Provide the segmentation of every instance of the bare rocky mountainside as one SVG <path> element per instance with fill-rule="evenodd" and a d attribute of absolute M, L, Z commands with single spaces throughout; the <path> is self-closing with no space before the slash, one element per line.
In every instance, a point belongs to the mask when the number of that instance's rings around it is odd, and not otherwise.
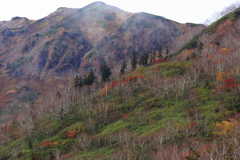
<path fill-rule="evenodd" d="M 100 76 L 100 70 L 105 60 L 112 70 L 114 75 L 118 75 L 123 59 L 130 63 L 131 54 L 134 50 L 137 54 L 138 58 L 145 52 L 150 52 L 157 51 L 160 44 L 164 51 L 168 46 L 171 53 L 179 48 L 197 33 L 204 28 L 204 26 L 189 23 L 183 24 L 158 16 L 153 15 L 146 13 L 130 13 L 101 2 L 96 2 L 80 9 L 60 8 L 46 17 L 39 20 L 30 20 L 26 18 L 19 17 L 15 17 L 8 21 L 4 21 L 0 22 L 0 65 L 1 69 L 0 82 L 0 98 L 1 106 L 5 106 L 10 100 L 20 92 L 22 87 L 28 88 L 42 93 L 47 92 L 50 88 L 49 86 L 61 87 L 72 82 L 73 78 L 76 74 L 83 75 L 93 69 L 95 75 Z"/>

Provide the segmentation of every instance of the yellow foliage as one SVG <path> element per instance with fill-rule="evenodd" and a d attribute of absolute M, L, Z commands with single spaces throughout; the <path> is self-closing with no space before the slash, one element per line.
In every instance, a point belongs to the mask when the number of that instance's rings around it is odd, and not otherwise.
<path fill-rule="evenodd" d="M 53 142 L 53 145 L 58 145 L 60 143 L 56 142 Z"/>
<path fill-rule="evenodd" d="M 228 135 L 234 132 L 236 129 L 237 128 L 240 126 L 240 122 L 239 122 L 235 120 L 232 120 L 228 121 L 222 121 L 221 123 L 217 123 L 215 126 L 214 130 L 216 131 L 212 133 L 218 135 L 224 136 L 222 135 Z"/>
<path fill-rule="evenodd" d="M 226 74 L 225 72 L 217 72 L 216 75 L 216 80 L 221 81 L 223 81 Z"/>

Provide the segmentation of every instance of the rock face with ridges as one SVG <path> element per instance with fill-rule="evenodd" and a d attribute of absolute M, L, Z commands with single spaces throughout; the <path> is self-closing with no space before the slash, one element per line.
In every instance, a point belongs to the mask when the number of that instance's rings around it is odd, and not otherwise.
<path fill-rule="evenodd" d="M 123 60 L 130 61 L 132 52 L 135 51 L 138 57 L 142 54 L 147 51 L 151 52 L 158 49 L 161 44 L 165 50 L 167 46 L 177 46 L 173 43 L 176 38 L 184 35 L 185 30 L 192 30 L 187 24 L 181 24 L 162 17 L 144 13 L 129 13 L 115 7 L 107 5 L 101 2 L 95 2 L 81 9 L 61 8 L 42 19 L 33 21 L 26 18 L 15 17 L 8 21 L 0 22 L 0 58 L 1 74 L 0 78 L 5 79 L 10 79 L 15 78 L 26 83 L 30 82 L 34 78 L 38 77 L 44 83 L 45 79 L 51 77 L 66 77 L 77 74 L 81 75 L 87 73 L 92 68 L 95 73 L 98 77 L 104 60 L 113 69 L 119 68 Z M 0 92 L 12 89 L 5 85 L 1 85 Z M 201 24 L 196 26 L 204 27 Z"/>

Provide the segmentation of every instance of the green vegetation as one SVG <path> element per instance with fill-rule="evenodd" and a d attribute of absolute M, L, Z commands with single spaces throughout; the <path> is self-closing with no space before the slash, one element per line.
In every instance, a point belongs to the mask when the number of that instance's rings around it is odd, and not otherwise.
<path fill-rule="evenodd" d="M 13 63 L 8 64 L 7 67 L 9 69 L 14 69 L 20 66 L 24 63 L 25 60 L 26 62 L 27 58 L 25 57 L 23 57 L 19 59 Z"/>
<path fill-rule="evenodd" d="M 97 55 L 96 51 L 94 50 L 93 50 L 88 53 L 87 54 L 86 58 L 89 59 Z"/>
<path fill-rule="evenodd" d="M 239 73 L 238 52 L 234 48 L 234 55 L 229 50 L 228 54 L 222 53 L 207 55 L 189 54 L 188 61 L 179 62 L 161 59 L 163 50 L 160 45 L 158 59 L 155 52 L 150 56 L 146 53 L 140 57 L 140 61 L 143 66 L 137 68 L 137 53 L 133 51 L 131 61 L 132 72 L 124 73 L 127 61 L 123 61 L 119 77 L 110 82 L 111 70 L 105 61 L 102 68 L 102 82 L 95 82 L 96 78 L 92 70 L 83 78 L 76 76 L 74 80 L 74 87 L 69 86 L 53 90 L 47 94 L 42 94 L 36 99 L 30 96 L 38 94 L 32 92 L 31 88 L 25 85 L 26 92 L 19 99 L 20 110 L 16 117 L 0 126 L 0 159 L 67 159 L 71 160 L 78 159 L 95 159 L 108 160 L 117 159 L 121 160 L 130 159 L 150 160 L 155 159 L 165 160 L 186 159 L 190 160 L 211 159 L 240 159 L 239 149 L 240 143 L 240 124 L 239 119 L 240 107 L 240 80 Z M 201 32 L 174 54 L 176 54 L 185 49 L 197 48 L 200 52 L 205 47 L 197 41 Z M 13 68 L 24 62 L 26 58 L 21 58 L 13 64 L 8 64 L 9 69 Z M 67 46 L 57 47 L 55 56 L 64 52 Z M 95 55 L 94 51 L 90 51 L 86 57 L 90 58 Z M 5 113 L 13 114 L 12 106 Z M 232 14 L 238 16 L 239 12 L 235 10 Z M 169 48 L 165 48 L 168 56 Z M 149 66 L 149 56 L 152 60 Z"/>
<path fill-rule="evenodd" d="M 127 63 L 126 60 L 124 60 L 121 67 L 120 72 L 120 74 L 124 74 L 127 67 Z"/>
<path fill-rule="evenodd" d="M 107 24 L 106 20 L 104 19 L 99 19 L 95 22 L 97 23 L 99 27 L 104 28 L 106 28 Z"/>
<path fill-rule="evenodd" d="M 63 25 L 59 25 L 53 28 L 52 28 L 46 32 L 45 31 L 44 36 L 50 37 L 52 35 L 56 33 L 59 28 L 63 27 L 63 28 L 67 27 L 64 23 Z"/>
<path fill-rule="evenodd" d="M 204 30 L 194 36 L 191 40 L 186 43 L 179 49 L 172 54 L 174 56 L 178 54 L 184 50 L 187 49 L 192 49 L 197 47 L 198 43 L 198 40 L 199 36 L 206 30 Z"/>
<path fill-rule="evenodd" d="M 227 119 L 237 113 L 239 104 L 238 96 L 240 92 L 237 88 L 229 88 L 218 90 L 216 88 L 222 85 L 211 73 L 204 70 L 198 73 L 198 78 L 194 78 L 194 74 L 189 74 L 191 67 L 198 63 L 198 60 L 189 59 L 189 61 L 181 62 L 165 62 L 149 66 L 137 68 L 131 73 L 121 75 L 120 79 L 106 83 L 105 87 L 99 86 L 95 88 L 90 85 L 83 87 L 64 91 L 60 90 L 52 93 L 52 100 L 48 100 L 43 97 L 40 102 L 31 103 L 27 108 L 31 108 L 32 112 L 20 112 L 19 116 L 24 114 L 23 124 L 19 125 L 15 123 L 9 124 L 1 128 L 1 134 L 7 136 L 11 141 L 3 140 L 0 150 L 0 159 L 10 159 L 10 157 L 24 159 L 43 159 L 50 156 L 59 157 L 66 159 L 113 159 L 122 156 L 124 160 L 129 156 L 133 159 L 152 159 L 160 152 L 165 152 L 164 159 L 175 159 L 170 156 L 177 156 L 181 157 L 182 152 L 189 149 L 193 153 L 180 158 L 193 159 L 197 159 L 206 156 L 204 150 L 200 144 L 206 145 L 210 145 L 213 141 L 217 141 L 221 147 L 221 137 L 214 137 L 216 130 L 216 124 Z M 176 154 L 172 155 L 171 148 L 175 147 L 177 145 Z M 46 105 L 52 106 L 40 111 L 37 109 Z M 79 82 L 80 77 L 76 77 L 74 82 Z M 212 149 L 209 153 L 216 153 Z M 194 144 L 197 140 L 197 145 L 188 145 Z"/>
<path fill-rule="evenodd" d="M 132 52 L 131 63 L 132 70 L 135 70 L 136 69 L 137 61 L 137 57 L 136 52 Z"/>
<path fill-rule="evenodd" d="M 206 32 L 209 32 L 211 29 L 222 21 L 228 19 L 232 21 L 235 21 L 238 17 L 240 14 L 240 8 L 237 9 L 230 13 L 222 17 L 218 20 L 213 23 L 204 29 L 199 33 L 197 34 L 190 40 L 186 43 L 178 50 L 173 53 L 173 57 L 174 56 L 178 54 L 184 50 L 185 49 L 190 49 L 195 48 L 197 47 L 199 42 L 198 40 L 199 36 Z M 218 42 L 217 45 L 219 45 Z"/>
<path fill-rule="evenodd" d="M 222 17 L 218 20 L 213 23 L 206 28 L 205 31 L 206 32 L 210 31 L 215 25 L 220 23 L 222 21 L 228 19 L 232 21 L 236 20 L 237 18 L 240 14 L 240 8 L 237 9 L 230 13 Z"/>
<path fill-rule="evenodd" d="M 111 39 L 115 39 L 119 37 L 117 34 L 113 34 L 115 35 L 111 35 L 110 38 Z"/>
<path fill-rule="evenodd" d="M 111 69 L 110 68 L 104 60 L 104 63 L 102 69 L 102 74 L 101 75 L 102 81 L 105 81 L 110 80 L 110 76 L 112 75 Z"/>
<path fill-rule="evenodd" d="M 200 24 L 190 23 L 185 23 L 191 27 L 195 27 L 199 25 Z"/>

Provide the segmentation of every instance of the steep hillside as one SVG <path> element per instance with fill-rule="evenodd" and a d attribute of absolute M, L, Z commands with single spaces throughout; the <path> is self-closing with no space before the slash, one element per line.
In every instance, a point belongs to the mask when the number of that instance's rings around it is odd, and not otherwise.
<path fill-rule="evenodd" d="M 134 71 L 108 83 L 103 87 L 96 83 L 91 86 L 84 86 L 80 88 L 65 88 L 52 90 L 45 96 L 39 96 L 36 102 L 22 104 L 22 110 L 16 116 L 1 126 L 0 139 L 0 159 L 103 159 L 116 159 L 120 160 L 131 159 L 154 160 L 196 159 L 200 160 L 217 159 L 240 159 L 238 147 L 240 143 L 239 138 L 240 132 L 239 113 L 240 77 L 235 77 L 235 73 L 226 75 L 227 77 L 216 76 L 218 68 L 214 65 L 209 68 L 201 68 L 208 63 L 206 58 L 180 62 L 163 62 L 151 66 L 138 68 Z"/>
<path fill-rule="evenodd" d="M 95 2 L 81 9 L 61 8 L 44 18 L 39 20 L 28 20 L 27 18 L 15 17 L 10 21 L 0 22 L 0 65 L 1 73 L 0 77 L 1 81 L 0 88 L 0 105 L 5 106 L 10 101 L 12 96 L 16 96 L 15 92 L 19 92 L 20 87 L 28 86 L 36 92 L 46 93 L 50 90 L 49 86 L 54 84 L 58 87 L 64 86 L 70 79 L 68 78 L 77 74 L 81 76 L 92 69 L 98 77 L 104 61 L 114 70 L 118 71 L 124 59 L 130 63 L 131 53 L 135 51 L 138 57 L 145 52 L 152 52 L 158 50 L 160 44 L 165 51 L 168 45 L 171 53 L 176 49 L 181 47 L 182 42 L 186 41 L 205 26 L 200 25 L 182 24 L 157 16 L 145 13 L 129 13 L 115 7 L 107 5 L 101 2 Z M 118 76 L 117 71 L 112 75 Z"/>
<path fill-rule="evenodd" d="M 234 51 L 238 50 L 239 46 L 239 33 L 240 35 L 239 29 L 240 21 L 239 17 L 240 13 L 240 9 L 239 8 L 234 11 L 224 16 L 203 30 L 198 34 L 193 37 L 193 39 L 192 39 L 175 52 L 175 54 L 178 54 L 177 59 L 186 59 L 186 57 L 191 55 L 193 52 L 198 55 L 209 55 L 221 53 L 231 53 Z"/>
<path fill-rule="evenodd" d="M 40 75 L 49 74 L 49 78 L 32 77 L 39 83 L 30 83 L 26 80 L 29 84 L 14 90 L 9 90 L 6 96 L 13 94 L 18 95 L 19 101 L 18 106 L 21 110 L 13 117 L 9 117 L 9 120 L 1 124 L 0 131 L 0 159 L 44 159 L 48 160 L 61 159 L 99 159 L 106 160 L 111 159 L 124 160 L 128 159 L 151 160 L 210 160 L 229 159 L 236 160 L 240 158 L 239 146 L 240 126 L 240 99 L 239 53 L 238 36 L 239 10 L 236 10 L 202 31 L 175 53 L 177 55 L 171 59 L 165 59 L 157 58 L 148 65 L 138 67 L 134 71 L 123 74 L 111 81 L 100 83 L 96 82 L 91 85 L 77 86 L 69 85 L 67 78 L 59 77 L 51 77 L 60 66 L 59 62 L 47 71 L 47 67 L 51 66 L 50 60 L 57 61 L 56 59 L 47 59 Z M 105 35 L 106 50 L 96 41 L 97 46 L 93 45 L 91 37 L 85 36 L 81 40 L 86 38 L 93 48 L 98 47 L 98 51 L 90 54 L 90 58 L 84 54 L 82 58 L 90 61 L 102 56 L 102 60 L 106 60 L 102 52 L 112 49 Z M 71 39 L 69 32 L 60 34 L 61 41 L 53 42 L 43 54 L 55 52 L 56 45 L 60 43 L 67 44 L 65 49 L 60 47 L 59 53 L 68 49 Z M 48 84 L 48 93 L 41 94 L 33 101 L 24 103 L 26 98 L 30 99 L 35 94 L 32 85 L 41 83 Z M 126 30 L 120 29 L 119 32 L 130 32 L 132 23 Z M 178 43 L 177 39 L 189 39 L 181 35 L 173 40 Z M 21 82 L 20 78 L 14 78 L 13 83 Z M 126 21 L 133 16 L 139 16 L 139 14 L 129 15 Z M 57 36 L 57 34 L 51 33 L 49 37 Z M 185 24 L 192 28 L 192 24 Z M 90 9 L 88 5 L 84 10 Z M 188 28 L 184 33 L 189 33 Z M 80 33 L 85 34 L 86 30 Z M 106 61 L 111 65 L 111 61 Z"/>

